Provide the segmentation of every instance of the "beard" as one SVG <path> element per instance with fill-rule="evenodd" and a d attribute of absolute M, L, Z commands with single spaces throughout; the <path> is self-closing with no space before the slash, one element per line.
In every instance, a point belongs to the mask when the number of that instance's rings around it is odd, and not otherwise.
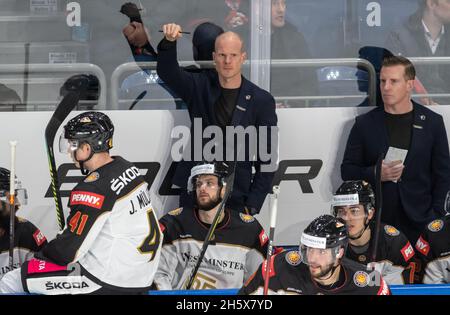
<path fill-rule="evenodd" d="M 218 205 L 219 205 L 222 200 L 219 195 L 220 193 L 219 191 L 216 196 L 214 198 L 210 198 L 209 201 L 202 203 L 197 199 L 197 203 L 199 208 L 199 210 L 208 211 L 212 210 L 213 209 Z"/>
<path fill-rule="evenodd" d="M 325 268 L 320 268 L 320 272 L 316 274 L 311 273 L 312 277 L 316 279 L 320 279 L 326 276 L 327 275 L 333 270 L 334 264 L 330 264 L 324 267 Z"/>

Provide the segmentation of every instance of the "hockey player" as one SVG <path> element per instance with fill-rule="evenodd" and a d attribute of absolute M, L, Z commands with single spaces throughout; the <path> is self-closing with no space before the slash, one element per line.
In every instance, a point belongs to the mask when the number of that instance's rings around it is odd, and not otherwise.
<path fill-rule="evenodd" d="M 380 233 L 376 254 L 376 261 L 374 262 L 371 256 L 373 251 L 376 227 L 373 219 L 375 212 L 375 195 L 369 183 L 361 180 L 343 182 L 333 197 L 332 204 L 332 214 L 337 217 L 343 219 L 346 223 L 349 235 L 349 246 L 346 253 L 346 257 L 375 269 L 380 272 L 388 284 L 410 284 L 414 283 L 414 273 L 415 269 L 414 258 L 414 249 L 404 234 L 392 226 L 383 224 L 379 227 Z"/>
<path fill-rule="evenodd" d="M 225 179 L 229 172 L 229 165 L 220 161 L 212 164 L 200 164 L 192 168 L 188 183 L 188 190 L 193 198 L 196 205 L 194 208 L 180 208 L 170 212 L 160 219 L 161 228 L 164 233 L 164 238 L 160 264 L 154 282 L 158 290 L 184 289 L 201 252 L 202 246 L 208 231 L 219 208 L 226 189 Z M 263 260 L 267 250 L 268 238 L 260 224 L 253 216 L 236 212 L 226 208 L 222 214 L 214 233 L 214 237 L 206 251 L 204 258 L 199 268 L 191 289 L 213 289 L 236 288 L 241 287 L 246 279 L 255 271 Z"/>
<path fill-rule="evenodd" d="M 433 221 L 428 224 L 427 227 L 417 241 L 415 247 L 419 257 L 422 261 L 422 265 L 424 269 L 423 283 L 429 284 L 450 283 L 450 213 L 444 217 Z"/>
<path fill-rule="evenodd" d="M 161 232 L 152 208 L 148 192 L 148 185 L 134 165 L 118 156 L 110 156 L 114 127 L 108 116 L 99 112 L 85 112 L 68 121 L 60 141 L 60 151 L 69 152 L 76 165 L 87 175 L 71 192 L 68 204 L 70 211 L 65 228 L 36 255 L 37 259 L 33 259 L 23 265 L 21 269 L 6 274 L 0 282 L 0 292 L 6 293 L 25 292 L 44 294 L 130 294 L 147 292 L 152 283 L 160 257 L 160 248 L 162 241 Z"/>
<path fill-rule="evenodd" d="M 15 215 L 14 234 L 13 269 L 18 268 L 26 261 L 32 258 L 35 252 L 39 251 L 47 242 L 45 237 L 39 229 L 30 222 Z M 10 270 L 9 261 L 10 235 L 10 205 L 9 201 L 10 183 L 10 170 L 0 167 L 0 279 Z M 21 183 L 16 177 L 15 181 L 16 203 L 15 208 L 16 212 L 22 206 L 27 204 L 27 190 L 21 187 Z"/>
<path fill-rule="evenodd" d="M 348 241 L 347 228 L 343 221 L 330 215 L 322 215 L 311 222 L 302 234 L 300 250 L 279 253 L 270 259 L 269 280 L 269 294 L 290 294 L 313 295 L 347 294 L 356 295 L 388 295 L 390 291 L 386 283 L 377 271 L 367 272 L 365 267 L 344 257 Z M 239 292 L 239 294 L 262 294 L 266 273 L 264 262 L 257 271 Z"/>

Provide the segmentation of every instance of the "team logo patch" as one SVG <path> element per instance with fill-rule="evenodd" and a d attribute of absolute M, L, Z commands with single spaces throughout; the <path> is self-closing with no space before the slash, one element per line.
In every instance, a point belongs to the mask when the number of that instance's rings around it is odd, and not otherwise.
<path fill-rule="evenodd" d="M 398 236 L 400 234 L 399 230 L 398 230 L 394 227 L 389 225 L 385 225 L 384 228 L 384 229 L 386 233 L 387 234 L 391 236 Z"/>
<path fill-rule="evenodd" d="M 401 249 L 401 252 L 406 262 L 414 256 L 414 251 L 412 246 L 409 241 L 408 241 L 406 245 Z"/>
<path fill-rule="evenodd" d="M 437 232 L 441 230 L 444 224 L 444 222 L 442 220 L 438 219 L 439 220 L 435 220 L 428 224 L 428 229 L 433 232 Z"/>
<path fill-rule="evenodd" d="M 421 253 L 426 256 L 428 255 L 430 248 L 429 243 L 420 236 L 416 243 L 415 248 Z"/>
<path fill-rule="evenodd" d="M 71 193 L 70 202 L 70 206 L 77 205 L 85 205 L 93 208 L 100 209 L 102 207 L 105 197 L 101 195 L 90 192 L 82 191 L 74 191 Z"/>
<path fill-rule="evenodd" d="M 37 245 L 40 246 L 46 241 L 46 239 L 42 232 L 38 229 L 33 233 L 33 237 Z"/>
<path fill-rule="evenodd" d="M 358 257 L 358 261 L 362 263 L 365 263 L 367 259 L 368 258 L 364 255 L 359 255 Z"/>
<path fill-rule="evenodd" d="M 241 213 L 239 213 L 240 217 L 241 218 L 243 222 L 248 223 L 250 223 L 254 221 L 256 219 L 252 216 L 247 214 Z"/>
<path fill-rule="evenodd" d="M 84 180 L 84 182 L 89 183 L 89 182 L 93 182 L 99 179 L 99 173 L 97 172 L 93 172 L 87 176 Z"/>
<path fill-rule="evenodd" d="M 353 279 L 355 284 L 359 287 L 364 287 L 368 285 L 369 283 L 369 276 L 366 272 L 362 271 L 357 271 L 354 275 Z"/>
<path fill-rule="evenodd" d="M 296 266 L 300 264 L 302 260 L 299 251 L 288 251 L 290 252 L 286 253 L 285 258 L 288 263 L 293 266 Z"/>
<path fill-rule="evenodd" d="M 169 214 L 169 215 L 173 216 L 177 216 L 181 214 L 183 210 L 183 208 L 181 207 L 179 208 L 178 208 L 168 212 Z"/>

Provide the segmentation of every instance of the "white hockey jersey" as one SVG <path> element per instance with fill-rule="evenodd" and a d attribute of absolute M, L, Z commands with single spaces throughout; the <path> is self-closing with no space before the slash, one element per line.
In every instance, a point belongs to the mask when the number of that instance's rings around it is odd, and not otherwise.
<path fill-rule="evenodd" d="M 193 283 L 192 289 L 211 289 L 240 288 L 243 284 L 257 269 L 264 259 L 268 243 L 268 239 L 262 227 L 254 217 L 227 209 L 223 220 L 218 225 L 214 233 L 214 238 L 210 243 Z M 203 242 L 210 226 L 200 221 L 196 210 L 179 208 L 170 212 L 160 219 L 160 224 L 164 234 L 164 240 L 160 264 L 154 280 L 156 287 L 160 290 L 185 289 L 188 280 L 200 254 Z"/>
<path fill-rule="evenodd" d="M 115 157 L 114 161 L 98 169 L 90 174 L 72 190 L 69 200 L 70 213 L 64 230 L 42 250 L 42 254 L 45 259 L 60 265 L 66 265 L 72 262 L 77 262 L 81 265 L 82 273 L 98 284 L 115 289 L 134 289 L 138 291 L 144 291 L 150 287 L 159 262 L 162 240 L 162 235 L 156 217 L 152 208 L 148 191 L 148 185 L 140 174 L 138 168 L 120 157 Z"/>

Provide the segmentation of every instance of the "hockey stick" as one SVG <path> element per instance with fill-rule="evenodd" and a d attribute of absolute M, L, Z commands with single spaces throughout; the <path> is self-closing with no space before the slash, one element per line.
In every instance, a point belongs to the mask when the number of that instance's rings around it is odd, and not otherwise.
<path fill-rule="evenodd" d="M 264 288 L 263 295 L 268 295 L 269 279 L 270 260 L 273 253 L 273 247 L 274 235 L 276 223 L 276 219 L 278 208 L 278 197 L 280 190 L 279 186 L 273 186 L 273 192 L 270 197 L 272 197 L 270 207 L 270 222 L 269 239 L 269 243 L 268 247 L 266 260 L 265 265 L 265 271 Z"/>
<path fill-rule="evenodd" d="M 223 212 L 227 201 L 233 189 L 234 181 L 235 178 L 236 162 L 233 167 L 232 173 L 230 174 L 225 182 L 226 184 L 226 191 L 224 197 L 216 214 L 210 227 L 203 243 L 201 251 L 195 266 L 191 273 L 189 280 L 186 286 L 186 290 L 190 290 L 202 261 L 211 240 L 215 231 L 216 227 Z"/>
<path fill-rule="evenodd" d="M 11 160 L 10 173 L 10 190 L 9 194 L 10 212 L 10 228 L 9 243 L 10 241 L 9 248 L 9 271 L 13 270 L 14 266 L 14 258 L 15 236 L 15 163 L 16 149 L 17 141 L 10 141 Z"/>
<path fill-rule="evenodd" d="M 382 203 L 383 199 L 382 194 L 381 177 L 381 173 L 383 158 L 382 153 L 377 161 L 376 168 L 375 180 L 376 188 L 375 186 L 376 199 L 376 203 L 375 207 L 376 211 L 376 219 L 375 234 L 373 246 L 371 256 L 371 261 L 374 262 L 376 261 L 377 250 L 380 232 L 381 221 L 382 207 Z"/>
<path fill-rule="evenodd" d="M 144 90 L 142 93 L 140 93 L 130 107 L 129 110 L 132 110 L 137 103 L 147 94 L 147 91 Z"/>
<path fill-rule="evenodd" d="M 62 100 L 57 107 L 46 127 L 45 136 L 47 151 L 53 196 L 56 207 L 56 211 L 59 228 L 62 230 L 65 225 L 64 215 L 59 188 L 59 182 L 57 174 L 57 169 L 55 163 L 55 159 L 53 147 L 54 140 L 57 130 L 65 119 L 78 103 L 79 99 L 79 94 L 70 91 Z"/>

